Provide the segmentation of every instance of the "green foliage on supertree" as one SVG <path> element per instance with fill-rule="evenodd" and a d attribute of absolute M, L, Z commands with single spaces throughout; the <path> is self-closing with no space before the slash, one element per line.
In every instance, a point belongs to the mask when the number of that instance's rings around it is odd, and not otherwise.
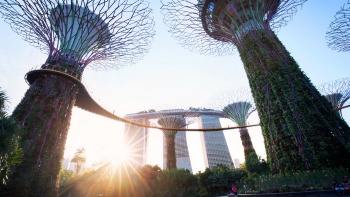
<path fill-rule="evenodd" d="M 293 16 L 298 9 L 307 0 L 273 0 L 265 1 L 243 0 L 226 0 L 218 1 L 210 0 L 192 1 L 170 0 L 162 6 L 164 21 L 169 27 L 172 35 L 182 41 L 182 45 L 191 50 L 206 54 L 230 54 L 234 48 L 232 44 L 236 45 L 242 59 L 259 115 L 267 153 L 267 160 L 274 172 L 292 171 L 342 167 L 348 165 L 350 156 L 350 128 L 333 110 L 330 103 L 319 93 L 294 60 L 273 32 L 286 24 Z"/>
<path fill-rule="evenodd" d="M 6 22 L 10 24 L 13 30 L 31 44 L 47 54 L 47 59 L 40 69 L 27 73 L 26 79 L 30 87 L 22 100 L 13 113 L 13 117 L 24 129 L 24 133 L 21 137 L 23 144 L 23 162 L 16 167 L 15 171 L 10 178 L 10 183 L 8 187 L 11 196 L 41 196 L 46 197 L 57 196 L 58 179 L 72 111 L 76 98 L 87 105 L 79 106 L 87 110 L 91 103 L 86 104 L 84 100 L 88 96 L 77 97 L 77 90 L 85 91 L 84 86 L 80 83 L 84 69 L 88 66 L 95 69 L 102 68 L 115 68 L 134 63 L 140 59 L 150 46 L 150 39 L 154 34 L 153 28 L 154 24 L 148 4 L 144 0 L 134 1 L 103 0 L 85 1 L 39 0 L 8 0 L 0 2 L 0 15 Z M 96 113 L 96 109 L 91 110 Z"/>
<path fill-rule="evenodd" d="M 12 172 L 15 166 L 16 165 L 21 162 L 23 156 L 22 154 L 22 150 L 19 143 L 20 129 L 19 125 L 15 121 L 12 117 L 9 117 L 6 111 L 6 103 L 8 102 L 8 98 L 5 92 L 0 87 L 0 189 L 5 186 L 8 181 L 8 177 Z"/>
<path fill-rule="evenodd" d="M 253 153 L 257 153 L 256 152 L 253 146 L 252 141 L 251 139 L 247 128 L 241 128 L 239 129 L 240 135 L 240 136 L 242 143 L 244 151 L 245 158 L 247 158 L 249 154 Z"/>
<path fill-rule="evenodd" d="M 331 105 L 317 90 L 306 76 L 300 69 L 298 65 L 275 35 L 271 30 L 257 30 L 251 33 L 247 33 L 238 48 L 242 60 L 247 74 L 260 119 L 267 155 L 267 160 L 274 172 L 288 171 L 307 170 L 342 167 L 347 166 L 350 161 L 349 145 L 350 129 L 346 123 L 334 112 Z"/>
<path fill-rule="evenodd" d="M 12 196 L 27 196 L 31 194 L 48 197 L 57 195 L 58 177 L 61 167 L 61 158 L 63 158 L 64 148 L 67 136 L 71 114 L 77 92 L 77 87 L 72 83 L 59 77 L 53 76 L 47 76 L 42 78 L 38 78 L 27 91 L 24 97 L 20 103 L 15 109 L 12 116 L 24 129 L 23 135 L 21 135 L 21 141 L 24 153 L 23 162 L 16 167 L 16 171 L 10 177 L 9 188 Z"/>

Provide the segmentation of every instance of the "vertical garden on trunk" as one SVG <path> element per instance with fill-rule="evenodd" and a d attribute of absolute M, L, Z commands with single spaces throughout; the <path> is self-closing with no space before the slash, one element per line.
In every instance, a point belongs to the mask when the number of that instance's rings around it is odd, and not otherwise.
<path fill-rule="evenodd" d="M 169 27 L 170 31 L 174 37 L 181 41 L 183 46 L 191 50 L 204 54 L 226 55 L 234 53 L 235 47 L 239 51 L 250 85 L 260 119 L 267 155 L 268 162 L 274 172 L 305 170 L 310 170 L 322 168 L 330 168 L 345 167 L 349 164 L 350 152 L 350 128 L 334 111 L 330 103 L 321 95 L 288 52 L 273 31 L 285 25 L 307 0 L 194 0 L 190 1 L 168 0 L 162 7 L 165 22 Z"/>
<path fill-rule="evenodd" d="M 344 155 L 349 155 L 348 149 L 349 145 L 349 137 L 350 130 L 348 126 L 336 113 L 331 105 L 317 90 L 306 76 L 300 69 L 298 65 L 271 30 L 256 30 L 258 31 L 246 34 L 238 48 L 248 77 L 259 115 L 269 162 L 274 170 L 282 169 L 287 171 L 309 169 L 318 169 L 324 167 L 332 167 L 345 166 L 350 162 L 349 157 L 344 158 Z"/>
<path fill-rule="evenodd" d="M 83 103 L 82 108 L 91 105 L 91 101 L 85 100 L 78 90 L 85 91 L 85 87 L 81 82 L 83 72 L 87 66 L 97 69 L 117 68 L 137 62 L 149 48 L 154 33 L 153 29 L 154 23 L 148 3 L 142 0 L 125 1 L 115 0 L 76 1 L 58 0 L 7 0 L 0 2 L 0 13 L 2 18 L 11 25 L 12 30 L 20 35 L 23 39 L 47 54 L 48 58 L 41 68 L 27 73 L 26 79 L 30 86 L 25 95 L 12 114 L 13 118 L 23 127 L 23 134 L 20 139 L 23 146 L 23 161 L 14 169 L 14 173 L 9 178 L 9 183 L 5 191 L 7 196 L 41 196 L 46 197 L 57 196 L 58 178 L 73 107 L 76 102 Z"/>

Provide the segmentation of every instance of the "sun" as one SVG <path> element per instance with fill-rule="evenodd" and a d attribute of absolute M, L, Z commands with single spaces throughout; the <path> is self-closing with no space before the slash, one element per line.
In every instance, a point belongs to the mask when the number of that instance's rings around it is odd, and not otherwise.
<path fill-rule="evenodd" d="M 115 164 L 126 162 L 130 159 L 129 149 L 125 146 L 124 139 L 124 124 L 106 119 L 92 114 L 88 114 L 78 111 L 76 115 L 80 117 L 80 122 L 76 125 L 71 125 L 72 129 L 68 137 L 68 142 L 70 145 L 66 151 L 67 158 L 72 158 L 77 149 L 81 147 L 85 149 L 86 165 L 87 168 L 92 167 L 111 162 Z M 76 126 L 79 125 L 83 129 L 77 129 Z"/>
<path fill-rule="evenodd" d="M 114 165 L 119 165 L 124 163 L 128 163 L 130 158 L 130 153 L 129 149 L 125 146 L 119 146 L 117 149 L 113 150 L 111 150 L 108 156 L 108 160 Z"/>

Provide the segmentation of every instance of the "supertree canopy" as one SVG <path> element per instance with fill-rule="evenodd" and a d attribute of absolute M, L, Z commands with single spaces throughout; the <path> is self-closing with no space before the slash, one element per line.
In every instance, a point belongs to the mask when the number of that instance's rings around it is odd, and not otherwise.
<path fill-rule="evenodd" d="M 331 23 L 329 27 L 329 29 L 326 35 L 327 42 L 329 47 L 335 50 L 344 52 L 346 51 L 350 51 L 350 1 L 349 1 L 341 7 L 341 10 L 336 13 L 335 18 Z"/>
<path fill-rule="evenodd" d="M 6 190 L 10 196 L 57 196 L 57 179 L 61 164 L 73 106 L 76 100 L 83 71 L 88 65 L 93 69 L 104 68 L 118 68 L 138 61 L 149 48 L 151 38 L 154 33 L 153 28 L 154 24 L 148 4 L 142 0 L 127 1 L 113 0 L 78 0 L 74 1 L 62 0 L 34 0 L 30 1 L 10 0 L 0 1 L 0 12 L 5 21 L 9 23 L 14 31 L 31 44 L 48 53 L 48 59 L 36 73 L 26 77 L 31 86 L 20 103 L 15 109 L 12 116 L 24 127 L 25 133 L 21 139 L 25 144 L 23 148 L 24 156 L 23 160 L 9 179 L 9 184 Z"/>
<path fill-rule="evenodd" d="M 350 145 L 349 140 L 350 128 L 334 111 L 330 103 L 320 94 L 307 77 L 300 69 L 297 63 L 279 40 L 273 31 L 286 24 L 291 17 L 306 0 L 204 0 L 194 1 L 171 0 L 162 6 L 165 22 L 169 27 L 174 37 L 182 41 L 182 45 L 191 50 L 206 54 L 230 54 L 237 48 L 243 62 L 260 119 L 267 155 L 268 162 L 274 172 L 302 170 L 310 170 L 322 168 L 330 168 L 349 165 L 350 159 L 338 160 L 345 155 L 350 156 L 349 149 Z"/>
<path fill-rule="evenodd" d="M 344 78 L 332 81 L 331 81 L 321 84 L 318 88 L 322 95 L 324 95 L 328 101 L 332 104 L 333 108 L 339 112 L 339 115 L 341 115 L 341 110 L 344 106 L 345 102 L 349 101 L 350 95 L 350 78 Z"/>
<path fill-rule="evenodd" d="M 161 125 L 156 127 L 154 126 L 148 128 L 156 128 L 162 131 L 164 135 L 165 140 L 164 145 L 164 157 L 163 157 L 166 161 L 166 168 L 169 169 L 177 168 L 177 157 L 181 159 L 178 163 L 182 163 L 189 157 L 186 139 L 186 133 L 181 133 L 179 137 L 179 132 L 184 132 L 189 130 L 186 128 L 186 126 L 193 123 L 197 118 L 201 114 L 210 114 L 219 116 L 223 117 L 222 111 L 203 111 L 197 110 L 171 109 L 166 110 L 161 110 L 157 111 L 153 110 L 145 111 L 133 114 L 129 114 L 125 116 L 128 119 L 142 119 L 147 121 L 151 125 Z"/>
<path fill-rule="evenodd" d="M 175 138 L 177 131 L 169 130 L 163 130 L 164 135 L 166 140 L 166 168 L 168 169 L 172 169 L 176 168 L 176 159 L 175 142 Z M 184 128 L 187 124 L 186 125 L 186 120 L 184 117 L 180 116 L 165 116 L 158 119 L 158 124 L 162 126 L 163 127 L 177 128 L 179 129 Z"/>

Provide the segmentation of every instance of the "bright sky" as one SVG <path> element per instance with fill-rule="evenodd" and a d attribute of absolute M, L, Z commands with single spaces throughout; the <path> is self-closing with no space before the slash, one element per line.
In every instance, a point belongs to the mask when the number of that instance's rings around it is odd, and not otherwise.
<path fill-rule="evenodd" d="M 83 82 L 90 93 L 100 105 L 120 116 L 145 110 L 152 109 L 156 110 L 178 108 L 188 109 L 188 107 L 207 107 L 214 104 L 209 102 L 214 97 L 235 88 L 248 87 L 248 81 L 238 54 L 220 57 L 212 56 L 205 56 L 185 50 L 176 40 L 171 37 L 162 21 L 160 10 L 161 2 L 152 0 L 151 6 L 154 12 L 156 34 L 151 48 L 141 61 L 134 65 L 122 68 L 118 70 L 96 71 L 89 69 L 84 72 L 84 78 Z M 309 0 L 290 22 L 277 33 L 279 38 L 299 64 L 302 69 L 315 85 L 342 78 L 349 77 L 350 69 L 350 57 L 349 53 L 334 51 L 327 47 L 325 36 L 327 29 L 335 14 L 347 0 Z M 87 161 L 91 163 L 107 158 L 110 153 L 121 148 L 124 124 L 107 119 L 74 107 L 66 148 L 65 157 L 72 157 L 77 148 L 84 147 L 88 156 Z M 10 99 L 9 113 L 11 112 L 20 101 L 28 87 L 24 79 L 25 74 L 33 67 L 38 67 L 46 60 L 46 56 L 23 40 L 11 30 L 9 25 L 0 19 L 0 87 L 5 90 Z M 153 129 L 151 133 L 151 152 L 148 163 L 161 165 L 161 143 L 161 132 Z M 238 158 L 243 162 L 243 150 L 237 130 L 225 131 L 232 158 Z M 249 129 L 254 146 L 258 154 L 266 158 L 260 127 Z M 189 135 L 190 141 L 190 151 L 193 161 L 201 161 L 202 158 L 198 158 L 199 144 L 198 133 L 192 133 Z M 343 112 L 346 121 L 350 122 L 350 110 L 346 108 Z M 202 163 L 196 163 L 192 171 L 204 170 Z M 255 112 L 249 120 L 251 124 L 259 123 Z M 228 121 L 223 121 L 223 126 L 235 125 Z"/>

